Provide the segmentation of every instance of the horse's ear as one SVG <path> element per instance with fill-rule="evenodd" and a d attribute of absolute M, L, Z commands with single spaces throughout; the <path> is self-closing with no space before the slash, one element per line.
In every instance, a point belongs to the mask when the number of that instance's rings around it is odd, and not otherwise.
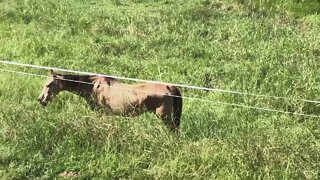
<path fill-rule="evenodd" d="M 54 71 L 51 69 L 50 70 L 50 75 L 55 75 Z"/>

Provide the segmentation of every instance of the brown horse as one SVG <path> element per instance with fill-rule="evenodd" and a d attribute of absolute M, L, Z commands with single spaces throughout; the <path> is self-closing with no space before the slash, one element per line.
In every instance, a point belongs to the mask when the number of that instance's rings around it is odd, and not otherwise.
<path fill-rule="evenodd" d="M 83 75 L 59 74 L 55 73 L 51 70 L 48 78 L 38 99 L 41 105 L 46 106 L 51 99 L 61 91 L 68 91 L 83 97 L 88 103 L 92 109 L 103 109 L 110 110 L 114 112 L 119 112 L 124 115 L 138 115 L 144 112 L 149 111 L 154 113 L 163 120 L 163 121 L 168 128 L 173 131 L 178 131 L 182 109 L 182 99 L 179 90 L 174 86 L 152 83 L 148 83 L 131 85 L 122 83 L 113 78 L 91 75 Z"/>

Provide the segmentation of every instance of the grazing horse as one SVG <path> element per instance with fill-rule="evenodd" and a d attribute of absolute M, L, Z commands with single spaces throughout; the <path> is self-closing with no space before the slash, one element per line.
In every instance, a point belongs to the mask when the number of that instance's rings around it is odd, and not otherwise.
<path fill-rule="evenodd" d="M 154 113 L 163 120 L 164 124 L 172 131 L 177 132 L 180 124 L 180 120 L 182 109 L 182 99 L 179 90 L 174 86 L 162 84 L 150 83 L 138 84 L 132 85 L 121 83 L 117 80 L 113 78 L 105 77 L 94 75 L 82 75 L 60 74 L 55 73 L 51 70 L 47 80 L 39 97 L 38 100 L 41 105 L 46 106 L 50 100 L 61 91 L 68 91 L 84 98 L 88 103 L 92 109 L 101 109 L 110 110 L 114 112 L 119 112 L 124 115 L 138 115 L 144 112 L 149 111 Z"/>

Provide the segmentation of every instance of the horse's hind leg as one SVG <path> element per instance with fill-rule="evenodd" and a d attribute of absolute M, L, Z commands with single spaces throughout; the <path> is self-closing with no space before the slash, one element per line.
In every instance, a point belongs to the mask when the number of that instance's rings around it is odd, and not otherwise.
<path fill-rule="evenodd" d="M 169 131 L 175 132 L 177 129 L 177 127 L 175 127 L 175 123 L 174 123 L 172 118 L 171 116 L 172 112 L 172 108 L 170 108 L 163 106 L 161 106 L 156 109 L 156 115 L 160 118 L 161 118 L 167 128 L 171 130 Z"/>

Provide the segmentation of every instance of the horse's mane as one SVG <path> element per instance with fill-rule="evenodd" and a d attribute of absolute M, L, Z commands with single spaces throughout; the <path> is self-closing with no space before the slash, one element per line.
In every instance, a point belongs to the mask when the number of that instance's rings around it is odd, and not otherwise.
<path fill-rule="evenodd" d="M 90 75 L 84 75 L 68 74 L 65 74 L 60 76 L 63 76 L 63 79 L 78 81 L 89 82 L 91 82 L 90 78 L 94 76 Z"/>
<path fill-rule="evenodd" d="M 110 77 L 106 77 L 95 75 L 85 75 L 69 74 L 62 74 L 63 79 L 71 80 L 72 81 L 76 81 L 91 82 L 96 78 L 104 78 L 107 82 L 112 83 L 116 82 L 117 80 L 117 79 Z"/>

